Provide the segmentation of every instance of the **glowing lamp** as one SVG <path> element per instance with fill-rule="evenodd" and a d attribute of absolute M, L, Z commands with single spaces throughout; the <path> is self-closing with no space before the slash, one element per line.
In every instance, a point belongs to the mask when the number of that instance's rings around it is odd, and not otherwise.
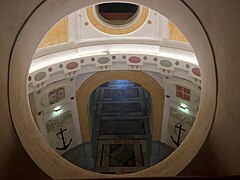
<path fill-rule="evenodd" d="M 181 103 L 180 106 L 180 108 L 185 109 L 187 108 L 187 105 L 183 103 Z"/>
<path fill-rule="evenodd" d="M 61 106 L 58 106 L 54 108 L 54 112 L 57 112 L 61 110 Z"/>

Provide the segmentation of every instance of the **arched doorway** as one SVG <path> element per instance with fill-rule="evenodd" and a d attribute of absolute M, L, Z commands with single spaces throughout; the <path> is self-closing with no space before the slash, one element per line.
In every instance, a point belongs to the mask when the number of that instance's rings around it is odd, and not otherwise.
<path fill-rule="evenodd" d="M 129 80 L 141 85 L 143 87 L 150 93 L 152 100 L 152 117 L 153 121 L 152 126 L 152 140 L 160 140 L 161 132 L 162 120 L 164 101 L 164 94 L 163 90 L 159 84 L 152 78 L 148 75 L 142 72 L 136 71 L 107 71 L 105 72 L 100 72 L 95 74 L 85 81 L 79 89 L 76 94 L 79 117 L 81 133 L 83 142 L 87 142 L 91 141 L 91 133 L 89 121 L 90 117 L 89 116 L 89 103 L 90 97 L 93 91 L 99 86 L 109 81 L 113 80 L 122 79 Z"/>
<path fill-rule="evenodd" d="M 151 141 L 159 141 L 161 136 L 162 122 L 164 103 L 164 92 L 160 85 L 151 77 L 143 72 L 131 71 L 108 71 L 104 72 L 100 72 L 93 75 L 84 82 L 77 92 L 76 98 L 77 102 L 82 139 L 85 144 L 91 142 L 92 146 L 91 150 L 95 166 L 94 171 L 105 173 L 124 173 L 135 172 L 149 167 L 149 162 L 151 150 Z M 119 154 L 114 156 L 115 151 L 121 151 L 121 158 Z M 125 96 L 120 94 L 125 92 Z M 114 160 L 118 158 L 118 162 Z M 127 156 L 122 156 L 124 153 Z"/>

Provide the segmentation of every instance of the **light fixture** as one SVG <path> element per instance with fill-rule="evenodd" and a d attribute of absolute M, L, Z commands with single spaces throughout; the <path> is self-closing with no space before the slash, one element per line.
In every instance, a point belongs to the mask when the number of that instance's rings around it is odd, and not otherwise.
<path fill-rule="evenodd" d="M 61 110 L 61 106 L 56 106 L 58 107 L 55 107 L 53 111 L 56 112 L 60 111 Z"/>
<path fill-rule="evenodd" d="M 185 109 L 187 109 L 188 106 L 186 104 L 182 103 L 180 104 L 180 108 Z"/>

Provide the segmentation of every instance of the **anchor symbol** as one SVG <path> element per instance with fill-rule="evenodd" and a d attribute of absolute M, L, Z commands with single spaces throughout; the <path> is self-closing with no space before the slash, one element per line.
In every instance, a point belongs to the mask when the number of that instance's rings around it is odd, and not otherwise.
<path fill-rule="evenodd" d="M 64 131 L 61 127 L 59 130 L 61 131 L 56 134 L 56 135 L 58 139 L 62 139 L 63 145 L 63 147 L 59 148 L 60 147 L 56 147 L 57 150 L 66 150 L 72 141 L 72 137 L 67 145 L 66 143 L 65 145 L 65 140 L 63 132 L 64 132 L 68 129 L 64 129 Z M 61 135 L 61 137 L 58 136 Z"/>
<path fill-rule="evenodd" d="M 181 123 L 177 123 L 175 126 L 175 133 L 177 136 L 176 131 L 176 129 L 180 129 L 178 131 L 178 137 L 177 141 L 174 140 L 172 136 L 171 135 L 171 139 L 176 146 L 179 147 L 180 145 L 180 139 L 181 133 L 182 131 L 186 131 L 186 130 L 182 128 L 182 124 Z"/>

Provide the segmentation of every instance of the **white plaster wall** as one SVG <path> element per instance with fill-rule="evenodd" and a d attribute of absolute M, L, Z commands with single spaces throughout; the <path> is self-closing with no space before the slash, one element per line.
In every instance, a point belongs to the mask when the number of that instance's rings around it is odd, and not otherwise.
<path fill-rule="evenodd" d="M 182 49 L 193 52 L 193 50 L 188 42 L 173 41 L 169 40 L 169 20 L 162 15 L 150 9 L 149 11 L 149 15 L 145 23 L 137 30 L 128 34 L 124 35 L 113 35 L 107 34 L 96 29 L 90 22 L 87 27 L 84 23 L 89 21 L 85 11 L 85 9 L 80 9 L 68 15 L 68 42 L 63 44 L 50 46 L 42 48 L 39 48 L 34 56 L 37 57 L 47 54 L 61 51 L 65 49 L 70 49 L 78 46 L 82 47 L 99 44 L 110 44 L 115 42 L 113 41 L 117 38 L 119 42 L 129 43 L 134 44 L 132 43 L 147 44 L 153 44 L 158 45 L 164 47 L 172 47 L 178 49 Z M 146 22 L 151 19 L 152 23 L 150 25 Z"/>
<path fill-rule="evenodd" d="M 50 118 L 49 116 L 55 115 L 57 114 L 52 112 L 53 108 L 59 105 L 61 105 L 63 109 L 62 113 L 66 108 L 71 110 L 73 123 L 71 125 L 70 129 L 74 129 L 75 133 L 74 132 L 70 133 L 74 140 L 68 150 L 82 143 L 80 130 L 79 125 L 79 121 L 76 103 L 76 101 L 65 100 L 60 103 L 50 106 L 44 107 L 42 104 L 42 99 L 44 95 L 48 92 L 54 87 L 60 87 L 61 84 L 66 84 L 70 87 L 71 91 L 71 97 L 75 97 L 75 93 L 80 87 L 84 81 L 95 73 L 85 73 L 81 69 L 81 74 L 72 78 L 74 80 L 70 83 L 69 78 L 61 80 L 62 78 L 66 78 L 59 73 L 52 75 L 50 79 L 46 83 L 46 87 L 39 89 L 34 92 L 35 98 L 37 103 L 36 104 L 39 113 L 40 111 L 44 112 L 40 116 L 36 113 L 35 117 L 37 117 L 38 125 L 42 134 L 45 139 L 51 146 L 55 151 L 61 154 L 66 151 L 56 151 L 55 147 L 56 145 L 60 146 L 61 141 L 58 140 L 55 135 L 57 132 L 50 137 L 46 129 L 46 123 Z M 179 108 L 180 103 L 184 103 L 188 105 L 188 111 L 184 113 L 192 115 L 196 118 L 197 108 L 199 106 L 200 92 L 199 88 L 196 91 L 197 85 L 186 79 L 192 79 L 187 72 L 183 73 L 178 73 L 179 69 L 174 69 L 178 72 L 173 71 L 173 75 L 174 74 L 181 78 L 181 79 L 176 78 L 171 75 L 164 75 L 159 72 L 143 71 L 156 80 L 164 90 L 165 95 L 170 95 L 170 99 L 165 98 L 164 110 L 162 131 L 161 138 L 161 142 L 171 144 L 167 139 L 169 132 L 173 130 L 169 128 L 169 116 L 170 106 L 174 107 Z M 176 97 L 176 91 L 175 86 L 176 84 L 181 85 L 190 89 L 191 89 L 191 98 L 195 101 L 188 102 Z M 125 66 L 121 67 L 121 62 L 114 65 L 115 71 L 120 69 L 125 70 L 129 67 Z M 150 126 L 152 129 L 152 120 L 150 117 Z M 184 133 L 188 135 L 188 132 Z"/>
<path fill-rule="evenodd" d="M 57 79 L 59 78 L 58 74 L 54 75 L 48 80 L 49 84 L 46 86 L 33 92 L 35 100 L 36 106 L 36 113 L 35 117 L 37 117 L 36 121 L 40 131 L 42 135 L 46 141 L 57 153 L 62 154 L 72 148 L 82 143 L 81 135 L 80 130 L 79 121 L 75 97 L 76 78 L 72 78 L 70 82 L 70 78 L 62 79 Z M 67 122 L 63 124 L 63 129 L 67 128 L 67 132 L 63 133 L 66 135 L 66 141 L 70 141 L 72 137 L 72 141 L 69 147 L 65 150 L 57 150 L 56 147 L 62 147 L 62 141 L 57 138 L 56 134 L 59 130 L 58 129 L 48 132 L 47 130 L 46 123 L 51 119 L 62 114 L 67 111 L 71 111 L 70 112 L 72 116 Z M 60 87 L 65 87 L 65 98 L 59 102 L 52 105 L 48 105 L 48 93 L 53 90 Z M 58 112 L 54 112 L 54 108 L 60 106 L 61 110 Z M 36 114 L 41 111 L 40 115 Z M 73 100 L 69 99 L 73 96 Z"/>

